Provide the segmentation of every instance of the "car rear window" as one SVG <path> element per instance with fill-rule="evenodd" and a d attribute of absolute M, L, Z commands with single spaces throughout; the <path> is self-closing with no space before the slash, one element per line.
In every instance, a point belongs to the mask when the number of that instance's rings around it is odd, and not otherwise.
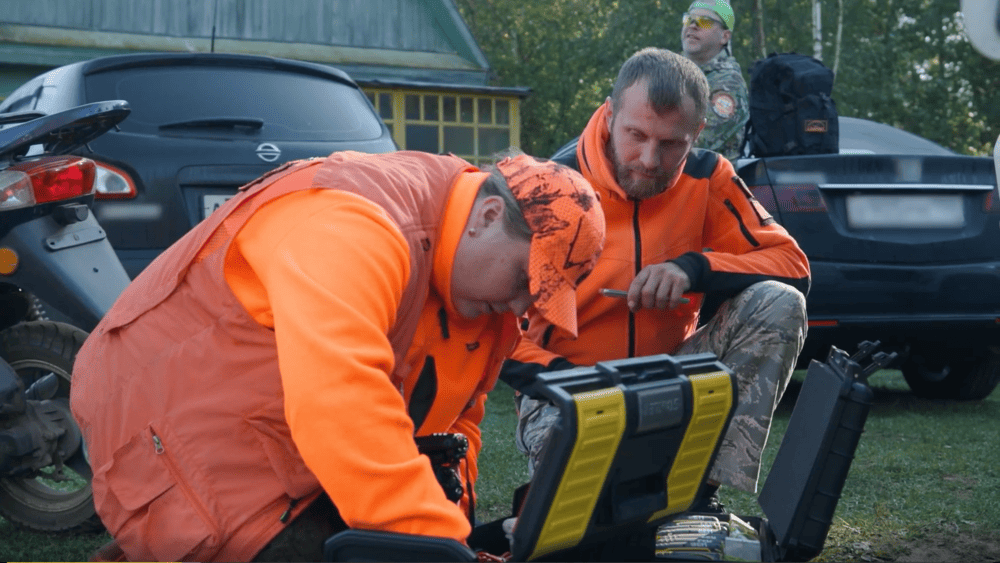
<path fill-rule="evenodd" d="M 841 116 L 839 120 L 839 145 L 841 154 L 894 154 L 917 155 L 937 155 L 948 156 L 956 154 L 952 151 L 932 141 L 906 131 L 884 124 L 863 119 L 846 117 Z"/>
<path fill-rule="evenodd" d="M 123 99 L 129 102 L 133 112 L 119 125 L 123 131 L 156 135 L 162 125 L 201 119 L 247 118 L 264 120 L 261 128 L 232 127 L 233 134 L 279 140 L 368 140 L 378 138 L 382 133 L 381 122 L 360 90 L 347 84 L 317 76 L 265 69 L 185 66 L 122 69 L 94 74 L 86 77 L 87 100 Z M 219 128 L 180 127 L 168 130 L 171 135 L 219 135 Z"/>

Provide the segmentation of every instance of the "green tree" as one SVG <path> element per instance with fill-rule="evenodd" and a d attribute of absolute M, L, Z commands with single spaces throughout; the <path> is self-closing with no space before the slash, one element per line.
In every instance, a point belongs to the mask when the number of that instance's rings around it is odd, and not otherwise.
<path fill-rule="evenodd" d="M 837 70 L 833 95 L 841 115 L 865 118 L 889 124 L 933 140 L 960 153 L 985 155 L 990 153 L 1000 127 L 1000 108 L 993 99 L 1000 83 L 1000 63 L 987 60 L 974 51 L 964 35 L 957 2 L 943 2 L 932 0 L 865 0 L 845 2 L 825 0 L 822 7 L 823 22 L 843 21 L 839 51 L 837 45 L 838 25 L 823 25 L 824 52 L 832 58 L 823 62 Z M 812 53 L 811 0 L 732 0 L 737 16 L 749 24 L 755 3 L 762 3 L 763 43 L 767 52 L 785 52 Z M 734 55 L 748 73 L 754 59 L 751 33 L 739 33 L 738 26 L 733 45 Z"/>
<path fill-rule="evenodd" d="M 669 0 L 550 0 L 543 2 L 528 0 L 454 0 L 491 64 L 499 86 L 528 86 L 533 91 L 522 105 L 522 149 L 529 154 L 548 156 L 581 132 L 591 115 L 610 93 L 614 79 L 621 64 L 637 50 L 652 45 L 679 49 L 680 17 L 686 7 Z"/>
<path fill-rule="evenodd" d="M 521 0 L 455 0 L 458 6 L 491 64 L 499 84 L 530 87 L 533 94 L 522 104 L 522 149 L 530 154 L 547 156 L 572 136 L 571 130 L 579 131 L 604 94 L 611 64 L 603 47 L 607 40 L 604 36 L 614 6 L 598 1 L 570 0 L 554 0 L 550 2 L 533 2 Z"/>
<path fill-rule="evenodd" d="M 923 136 L 964 154 L 989 154 L 1000 129 L 1000 104 L 994 103 L 995 92 L 1000 91 L 1000 63 L 987 60 L 973 50 L 964 35 L 957 2 L 929 0 L 824 0 L 821 7 L 823 52 L 828 66 L 838 67 L 833 94 L 840 114 L 883 122 Z M 581 131 L 592 113 L 609 94 L 619 66 L 631 54 L 647 45 L 680 50 L 680 18 L 689 2 L 666 0 L 454 0 L 493 67 L 496 85 L 529 87 L 533 91 L 522 107 L 522 150 L 540 156 L 548 156 Z M 732 48 L 746 75 L 763 52 L 813 53 L 812 0 L 730 0 L 737 17 Z"/>

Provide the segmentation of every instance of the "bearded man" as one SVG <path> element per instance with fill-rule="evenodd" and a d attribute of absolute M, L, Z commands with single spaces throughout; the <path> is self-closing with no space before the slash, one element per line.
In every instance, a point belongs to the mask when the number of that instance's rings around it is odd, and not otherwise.
<path fill-rule="evenodd" d="M 578 337 L 568 333 L 536 313 L 530 313 L 527 334 L 505 365 L 501 378 L 517 387 L 542 372 L 603 361 L 659 354 L 682 355 L 712 351 L 738 378 L 739 404 L 708 476 L 708 488 L 693 510 L 718 509 L 717 490 L 719 483 L 748 491 L 756 491 L 762 451 L 766 443 L 772 416 L 794 368 L 807 332 L 805 298 L 810 282 L 808 260 L 795 241 L 756 200 L 728 160 L 718 153 L 693 148 L 705 125 L 710 90 L 706 78 L 693 61 L 668 50 L 648 48 L 634 54 L 620 69 L 612 94 L 594 114 L 580 137 L 561 149 L 552 159 L 580 170 L 601 198 L 608 239 L 593 271 L 577 288 Z M 535 468 L 559 411 L 548 403 L 518 394 L 519 420 L 516 440 L 520 450 L 530 456 L 529 469 Z M 605 296 L 601 290 L 607 288 L 628 291 L 625 299 Z"/>

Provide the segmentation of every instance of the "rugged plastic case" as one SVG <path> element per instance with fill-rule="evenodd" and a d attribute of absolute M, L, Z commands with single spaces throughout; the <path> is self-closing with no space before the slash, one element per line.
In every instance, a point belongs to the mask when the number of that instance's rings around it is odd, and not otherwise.
<path fill-rule="evenodd" d="M 815 361 L 811 363 L 774 462 L 758 498 L 776 542 L 775 559 L 802 561 L 812 559 L 821 552 L 875 395 L 866 383 L 868 375 L 883 367 L 895 358 L 895 354 L 876 353 L 869 367 L 862 369 L 859 363 L 877 347 L 879 343 L 863 342 L 854 357 L 834 347 L 826 363 Z"/>

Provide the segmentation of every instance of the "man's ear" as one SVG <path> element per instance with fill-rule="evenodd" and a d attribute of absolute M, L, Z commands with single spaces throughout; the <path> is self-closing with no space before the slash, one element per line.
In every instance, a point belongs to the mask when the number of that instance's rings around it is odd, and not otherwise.
<path fill-rule="evenodd" d="M 692 142 L 692 145 L 696 143 L 701 133 L 705 127 L 707 123 L 707 119 L 703 118 L 694 136 L 694 138 Z"/>
<path fill-rule="evenodd" d="M 614 104 L 613 104 L 610 96 L 606 98 L 605 105 L 606 103 L 607 107 L 606 117 L 608 130 L 610 131 L 612 127 L 613 119 L 613 108 Z"/>
<path fill-rule="evenodd" d="M 497 220 L 502 220 L 505 209 L 505 202 L 501 197 L 493 195 L 478 200 L 474 206 L 475 219 L 473 224 L 479 229 L 485 229 L 489 227 Z"/>

